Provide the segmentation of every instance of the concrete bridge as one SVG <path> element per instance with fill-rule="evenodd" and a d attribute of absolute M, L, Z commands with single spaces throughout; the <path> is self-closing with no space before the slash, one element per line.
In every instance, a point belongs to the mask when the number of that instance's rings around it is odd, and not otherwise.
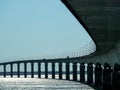
<path fill-rule="evenodd" d="M 103 63 L 107 62 L 111 65 L 114 66 L 115 62 L 120 63 L 120 24 L 119 26 L 120 20 L 120 1 L 118 0 L 83 0 L 61 0 L 70 11 L 83 26 L 92 38 L 94 41 L 97 47 L 97 49 L 95 53 L 91 56 L 86 58 L 86 61 L 99 62 Z"/>
<path fill-rule="evenodd" d="M 5 78 L 9 76 L 12 78 L 12 77 L 17 76 L 19 79 L 21 76 L 25 76 L 23 77 L 26 78 L 29 76 L 28 73 L 27 66 L 28 68 L 28 63 L 30 63 L 30 69 L 31 67 L 30 74 L 31 78 L 35 78 L 34 77 L 36 74 L 40 79 L 43 74 L 45 77 L 46 78 L 50 78 L 47 76 L 51 75 L 52 77 L 52 79 L 56 79 L 56 75 L 58 72 L 58 79 L 63 79 L 63 74 L 64 76 L 65 74 L 65 78 L 64 79 L 69 80 L 78 81 L 89 85 L 96 89 L 98 87 L 105 90 L 107 89 L 112 90 L 112 87 L 114 90 L 118 90 L 115 88 L 120 88 L 119 83 L 120 85 L 120 80 L 119 82 L 120 76 L 120 72 L 119 74 L 120 69 L 120 65 L 116 63 L 114 67 L 114 71 L 108 63 L 106 63 L 103 65 L 99 63 L 99 62 L 95 64 L 91 62 L 87 63 L 81 60 L 79 60 L 78 62 L 78 58 L 71 58 L 67 57 L 67 58 L 56 59 L 52 59 L 34 60 L 30 60 L 16 61 L 0 63 L 0 68 L 1 66 L 2 71 L 0 71 L 0 76 Z M 35 62 L 37 65 L 37 70 L 36 73 L 34 68 L 35 66 Z M 41 65 L 42 63 L 44 64 L 44 68 L 41 69 Z M 7 67 L 11 70 L 8 72 L 6 68 Z M 56 66 L 58 67 L 58 71 L 56 71 Z M 25 70 L 21 71 L 21 67 Z M 16 71 L 12 70 L 16 68 Z M 25 66 L 22 66 L 20 65 L 22 64 Z M 51 70 L 47 70 L 50 68 L 51 68 Z M 41 70 L 43 70 L 44 69 L 43 73 Z M 72 74 L 72 78 L 70 77 Z M 9 66 L 9 67 L 7 66 L 8 64 Z M 62 69 L 65 68 L 65 70 Z M 72 68 L 71 70 L 69 69 Z M 63 65 L 64 63 L 64 67 Z"/>
<path fill-rule="evenodd" d="M 2 74 L 4 78 L 8 75 L 6 71 L 6 65 L 10 65 L 10 77 L 14 77 L 13 68 L 14 64 L 17 64 L 17 77 L 21 77 L 20 64 L 23 63 L 24 65 L 24 74 L 23 74 L 26 79 L 27 75 L 27 64 L 30 63 L 31 69 L 31 77 L 34 78 L 34 73 L 35 75 L 34 68 L 34 63 L 38 63 L 38 68 L 37 75 L 38 73 L 38 78 L 41 78 L 41 63 L 44 63 L 44 72 L 45 78 L 48 78 L 49 73 L 48 68 L 48 63 L 51 63 L 51 68 L 52 78 L 55 79 L 56 72 L 55 69 L 56 63 L 58 63 L 57 65 L 59 69 L 58 71 L 59 77 L 59 79 L 62 79 L 63 71 L 62 72 L 63 64 L 64 62 L 66 71 L 65 69 L 66 80 L 70 80 L 70 63 L 72 63 L 72 70 L 73 78 L 72 80 L 77 81 L 78 81 L 77 75 L 79 74 L 80 75 L 79 80 L 81 82 L 92 85 L 98 87 L 100 87 L 99 86 L 103 88 L 103 90 L 111 90 L 111 89 L 115 90 L 119 90 L 120 88 L 120 39 L 120 24 L 119 26 L 120 20 L 120 1 L 118 0 L 61 0 L 76 18 L 84 27 L 90 35 L 94 41 L 97 47 L 97 48 L 96 52 L 90 55 L 82 57 L 70 58 L 69 57 L 65 58 L 52 59 L 34 60 L 30 60 L 16 61 L 0 63 L 0 66 L 2 66 L 3 72 L 1 72 L 1 76 Z M 85 75 L 87 75 L 87 79 L 85 81 Z M 78 68 L 79 66 L 79 70 L 77 70 Z"/>

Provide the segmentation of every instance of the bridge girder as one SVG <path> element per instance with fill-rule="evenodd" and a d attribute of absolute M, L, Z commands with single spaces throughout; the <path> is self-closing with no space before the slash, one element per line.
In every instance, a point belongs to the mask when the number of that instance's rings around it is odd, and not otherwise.
<path fill-rule="evenodd" d="M 96 44 L 97 47 L 97 51 L 96 55 L 101 55 L 108 52 L 116 46 L 117 42 L 119 42 L 120 40 L 120 24 L 119 26 L 120 20 L 120 1 L 118 0 L 61 0 L 65 5 L 71 12 L 76 18 L 84 27 L 90 35 Z"/>

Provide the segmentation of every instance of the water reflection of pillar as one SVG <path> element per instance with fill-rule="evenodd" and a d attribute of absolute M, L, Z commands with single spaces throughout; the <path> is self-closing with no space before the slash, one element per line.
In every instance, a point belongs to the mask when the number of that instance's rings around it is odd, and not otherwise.
<path fill-rule="evenodd" d="M 11 74 L 10 72 L 12 78 L 13 76 L 13 64 L 10 64 L 11 70 Z"/>
<path fill-rule="evenodd" d="M 69 80 L 70 78 L 70 68 L 69 70 L 70 66 L 69 68 L 69 63 L 70 62 L 66 63 L 66 80 Z"/>
<path fill-rule="evenodd" d="M 45 78 L 48 78 L 48 64 L 49 63 L 45 62 Z"/>
<path fill-rule="evenodd" d="M 77 63 L 75 63 L 77 62 L 73 63 L 73 81 L 76 81 L 77 79 Z"/>
<path fill-rule="evenodd" d="M 26 79 L 27 75 L 27 63 L 24 63 L 24 76 Z"/>
<path fill-rule="evenodd" d="M 41 78 L 41 64 L 42 63 L 38 62 L 38 78 Z"/>
<path fill-rule="evenodd" d="M 55 79 L 55 63 L 52 63 L 52 79 Z"/>
<path fill-rule="evenodd" d="M 32 61 L 31 66 L 31 78 L 34 78 L 34 63 Z"/>
<path fill-rule="evenodd" d="M 4 73 L 4 77 L 6 77 L 6 65 L 3 65 Z"/>
<path fill-rule="evenodd" d="M 84 63 L 81 63 L 80 66 L 80 82 L 85 82 L 85 67 Z"/>
<path fill-rule="evenodd" d="M 20 63 L 17 63 L 17 76 L 20 77 Z"/>

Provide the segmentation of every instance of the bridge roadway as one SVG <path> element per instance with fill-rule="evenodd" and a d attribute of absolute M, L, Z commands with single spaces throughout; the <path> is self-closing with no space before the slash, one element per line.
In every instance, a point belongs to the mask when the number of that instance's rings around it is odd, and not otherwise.
<path fill-rule="evenodd" d="M 46 58 L 42 59 L 28 60 L 19 60 L 15 61 L 5 62 L 0 63 L 0 65 L 14 64 L 21 63 L 30 63 L 28 62 L 32 63 L 30 62 L 34 63 L 37 62 L 38 63 L 47 62 L 45 63 L 53 62 L 51 63 L 55 63 L 59 62 L 57 63 L 62 62 L 68 63 L 66 62 L 72 63 L 76 63 L 74 62 L 79 63 L 85 62 L 88 63 L 83 59 L 89 57 L 90 55 L 87 56 L 79 57 L 74 57 L 68 58 L 70 57 L 64 58 L 50 59 L 44 59 Z M 91 55 L 92 55 L 92 54 L 91 53 Z"/>

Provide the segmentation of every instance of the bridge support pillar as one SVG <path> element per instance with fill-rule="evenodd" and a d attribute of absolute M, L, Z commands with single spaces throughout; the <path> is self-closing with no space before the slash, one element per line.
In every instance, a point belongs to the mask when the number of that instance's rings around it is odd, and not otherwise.
<path fill-rule="evenodd" d="M 112 70 L 110 65 L 106 63 L 104 64 L 103 75 L 103 90 L 112 90 L 112 77 L 111 79 L 112 75 Z"/>
<path fill-rule="evenodd" d="M 26 79 L 27 75 L 27 63 L 24 63 L 24 76 Z"/>
<path fill-rule="evenodd" d="M 19 79 L 20 75 L 20 63 L 18 63 L 17 66 L 17 76 Z"/>
<path fill-rule="evenodd" d="M 13 64 L 10 64 L 11 70 L 11 74 L 10 72 L 12 78 L 13 76 Z"/>
<path fill-rule="evenodd" d="M 95 67 L 95 85 L 98 86 L 102 84 L 102 68 L 100 63 L 97 63 Z"/>
<path fill-rule="evenodd" d="M 87 67 L 87 82 L 88 84 L 92 84 L 93 82 L 93 64 L 91 63 L 89 63 Z"/>
<path fill-rule="evenodd" d="M 45 78 L 48 78 L 48 64 L 49 63 L 45 62 Z"/>
<path fill-rule="evenodd" d="M 38 78 L 41 78 L 41 63 L 39 61 L 38 66 Z"/>
<path fill-rule="evenodd" d="M 52 79 L 55 79 L 55 63 L 52 63 Z"/>
<path fill-rule="evenodd" d="M 77 63 L 75 63 L 77 62 L 73 63 L 73 81 L 77 81 Z"/>
<path fill-rule="evenodd" d="M 85 67 L 84 63 L 81 63 L 80 66 L 80 82 L 85 82 Z"/>
<path fill-rule="evenodd" d="M 112 78 L 113 77 L 112 83 L 113 85 L 113 90 L 119 90 L 120 88 L 120 65 L 116 63 L 114 66 L 114 70 Z"/>
<path fill-rule="evenodd" d="M 4 73 L 4 77 L 6 77 L 6 65 L 3 65 Z"/>
<path fill-rule="evenodd" d="M 62 63 L 59 63 L 59 79 L 62 79 Z"/>
<path fill-rule="evenodd" d="M 34 63 L 32 61 L 31 66 L 31 78 L 34 78 Z"/>
<path fill-rule="evenodd" d="M 66 63 L 66 80 L 69 80 L 70 78 L 70 70 L 69 63 Z"/>

